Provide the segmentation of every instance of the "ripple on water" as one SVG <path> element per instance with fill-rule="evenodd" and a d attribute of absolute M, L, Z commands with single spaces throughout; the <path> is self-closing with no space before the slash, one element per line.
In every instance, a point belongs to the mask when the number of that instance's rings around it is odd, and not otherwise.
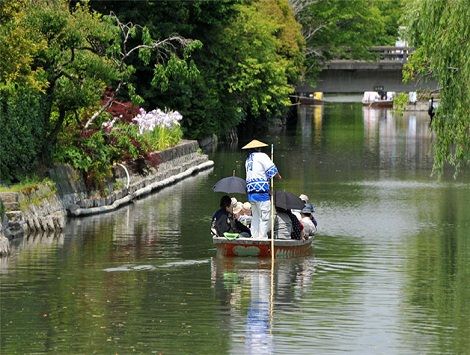
<path fill-rule="evenodd" d="M 110 272 L 119 272 L 140 271 L 153 271 L 158 269 L 156 268 L 166 268 L 183 267 L 187 267 L 197 265 L 206 264 L 210 262 L 210 259 L 203 260 L 185 260 L 168 262 L 164 264 L 160 265 L 143 265 L 127 264 L 103 269 L 103 271 Z"/>

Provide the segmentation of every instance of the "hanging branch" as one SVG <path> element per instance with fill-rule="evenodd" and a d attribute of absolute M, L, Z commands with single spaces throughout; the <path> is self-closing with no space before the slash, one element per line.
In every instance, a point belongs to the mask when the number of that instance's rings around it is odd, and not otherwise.
<path fill-rule="evenodd" d="M 299 13 L 300 13 L 307 7 L 318 2 L 320 0 L 289 0 L 289 2 L 293 10 L 295 18 L 296 17 L 297 17 Z"/>
<path fill-rule="evenodd" d="M 87 129 L 94 121 L 97 117 L 98 117 L 111 106 L 114 101 L 116 94 L 118 93 L 122 86 L 124 82 L 120 81 L 116 89 L 110 96 L 104 105 L 102 105 L 100 109 L 94 113 L 86 123 L 83 129 Z"/>
<path fill-rule="evenodd" d="M 127 59 L 135 52 L 143 49 L 147 49 L 156 52 L 158 62 L 168 59 L 170 54 L 175 52 L 179 48 L 184 48 L 194 41 L 178 35 L 171 36 L 162 40 L 155 40 L 147 44 L 141 44 L 128 49 L 128 43 L 134 31 L 138 28 L 142 30 L 144 28 L 139 25 L 134 25 L 131 21 L 125 24 L 121 22 L 115 14 L 111 11 L 110 15 L 114 20 L 119 28 L 122 40 L 120 53 L 118 58 L 113 58 L 118 68 L 122 70 L 125 66 Z M 105 111 L 112 105 L 117 94 L 122 87 L 127 84 L 122 78 L 118 84 L 116 89 L 113 93 L 100 109 L 94 113 L 86 123 L 84 127 L 86 129 Z"/>

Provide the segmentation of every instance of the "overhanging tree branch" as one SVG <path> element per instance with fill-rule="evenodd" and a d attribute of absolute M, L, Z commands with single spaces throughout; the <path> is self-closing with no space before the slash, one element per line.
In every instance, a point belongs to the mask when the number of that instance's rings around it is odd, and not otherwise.
<path fill-rule="evenodd" d="M 193 40 L 176 35 L 171 36 L 162 40 L 155 40 L 150 43 L 146 43 L 135 46 L 128 50 L 128 42 L 137 28 L 143 29 L 143 28 L 130 22 L 125 24 L 121 22 L 115 14 L 111 11 L 110 15 L 116 22 L 121 32 L 122 43 L 121 44 L 121 50 L 118 58 L 112 58 L 118 68 L 122 69 L 126 66 L 126 62 L 132 54 L 140 50 L 145 49 L 156 52 L 159 59 L 166 59 L 170 54 L 175 52 L 179 48 L 183 48 L 190 44 Z M 121 79 L 116 89 L 112 95 L 100 109 L 98 110 L 89 118 L 84 127 L 86 129 L 104 112 L 112 105 L 117 94 L 122 87 L 127 84 L 123 79 Z"/>

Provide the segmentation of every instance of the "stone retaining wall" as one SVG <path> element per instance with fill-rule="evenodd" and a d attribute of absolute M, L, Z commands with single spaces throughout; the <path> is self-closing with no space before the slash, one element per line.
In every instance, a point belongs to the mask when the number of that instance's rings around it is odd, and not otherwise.
<path fill-rule="evenodd" d="M 5 209 L 3 234 L 8 238 L 12 238 L 26 234 L 32 233 L 62 230 L 65 224 L 65 211 L 61 202 L 56 193 L 55 187 L 47 184 L 42 184 L 27 188 L 17 192 L 6 192 L 0 193 L 0 197 Z"/>
<path fill-rule="evenodd" d="M 201 152 L 197 141 L 183 141 L 175 147 L 157 153 L 160 163 L 157 168 L 151 168 L 145 176 L 130 172 L 130 167 L 120 164 L 115 166 L 115 177 L 108 183 L 106 196 L 102 196 L 96 192 L 87 191 L 82 175 L 69 166 L 63 165 L 55 167 L 49 171 L 49 175 L 55 184 L 42 184 L 24 191 L 0 193 L 0 199 L 3 203 L 5 211 L 5 222 L 0 224 L 0 248 L 3 236 L 9 238 L 42 232 L 62 230 L 65 224 L 66 215 L 75 216 L 81 216 L 111 211 L 132 200 L 153 191 L 175 183 L 198 172 L 212 167 L 214 163 L 206 155 Z"/>
<path fill-rule="evenodd" d="M 70 167 L 62 166 L 51 170 L 50 175 L 58 187 L 58 193 L 69 216 L 80 216 L 108 212 L 141 196 L 174 183 L 186 177 L 213 166 L 213 162 L 209 160 L 207 155 L 200 152 L 198 141 L 183 141 L 176 146 L 160 152 L 156 152 L 160 161 L 159 167 L 149 169 L 148 174 L 144 176 L 132 172 L 129 166 L 119 164 L 114 167 L 115 178 L 108 183 L 106 197 L 93 192 L 87 192 L 83 179 L 74 172 Z"/>
<path fill-rule="evenodd" d="M 5 237 L 4 232 L 4 223 L 6 226 L 6 219 L 4 222 L 4 219 L 2 215 L 2 213 L 0 213 L 0 257 L 3 256 L 8 255 L 10 252 L 10 245 L 9 240 Z"/>

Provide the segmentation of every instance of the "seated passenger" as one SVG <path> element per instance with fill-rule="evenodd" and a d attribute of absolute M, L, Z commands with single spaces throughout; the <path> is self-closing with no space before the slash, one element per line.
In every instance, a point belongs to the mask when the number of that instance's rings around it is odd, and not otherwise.
<path fill-rule="evenodd" d="M 290 210 L 286 210 L 276 207 L 276 215 L 274 223 L 274 232 L 275 238 L 280 239 L 301 239 L 302 228 L 303 229 L 302 225 L 294 214 Z"/>
<path fill-rule="evenodd" d="M 229 196 L 226 195 L 221 198 L 220 203 L 220 209 L 216 211 L 212 217 L 211 232 L 213 236 L 224 237 L 224 233 L 239 233 L 243 237 L 251 237 L 250 231 L 248 228 L 234 218 L 233 212 L 232 201 Z"/>
<path fill-rule="evenodd" d="M 302 210 L 293 209 L 292 212 L 297 218 L 300 221 L 302 217 L 301 216 L 300 211 Z M 305 204 L 309 202 L 309 199 L 307 195 L 303 194 L 302 193 L 299 197 Z"/>
<path fill-rule="evenodd" d="M 243 204 L 240 202 L 236 202 L 234 206 L 232 203 L 233 210 L 233 213 L 234 217 L 238 220 L 241 215 L 242 215 L 243 211 Z"/>
<path fill-rule="evenodd" d="M 242 212 L 241 210 L 240 215 L 238 218 L 239 221 L 243 224 L 249 228 L 250 227 L 252 218 L 251 213 L 251 204 L 248 202 L 246 202 L 242 204 Z"/>
<path fill-rule="evenodd" d="M 302 194 L 298 197 L 304 202 L 307 207 L 308 204 L 311 208 L 312 212 L 310 215 L 310 218 L 315 226 L 316 228 L 317 226 L 317 222 L 314 216 L 315 209 L 314 205 L 309 202 L 309 199 L 307 195 L 303 194 Z M 298 221 L 302 220 L 301 211 L 299 210 L 292 210 L 292 211 L 297 218 L 300 220 Z"/>
<path fill-rule="evenodd" d="M 309 236 L 313 236 L 316 231 L 317 230 L 315 225 L 312 220 L 313 209 L 313 205 L 312 205 L 308 203 L 301 211 L 301 215 L 302 217 L 301 222 L 304 228 L 303 229 L 303 238 L 307 239 Z"/>
<path fill-rule="evenodd" d="M 276 207 L 276 215 L 274 221 L 274 239 L 291 239 L 292 227 L 292 221 L 289 215 L 286 210 Z"/>
<path fill-rule="evenodd" d="M 292 228 L 291 239 L 295 239 L 297 240 L 301 239 L 302 235 L 303 226 L 302 224 L 296 216 L 290 211 L 288 211 L 288 214 L 291 219 L 292 223 Z"/>

